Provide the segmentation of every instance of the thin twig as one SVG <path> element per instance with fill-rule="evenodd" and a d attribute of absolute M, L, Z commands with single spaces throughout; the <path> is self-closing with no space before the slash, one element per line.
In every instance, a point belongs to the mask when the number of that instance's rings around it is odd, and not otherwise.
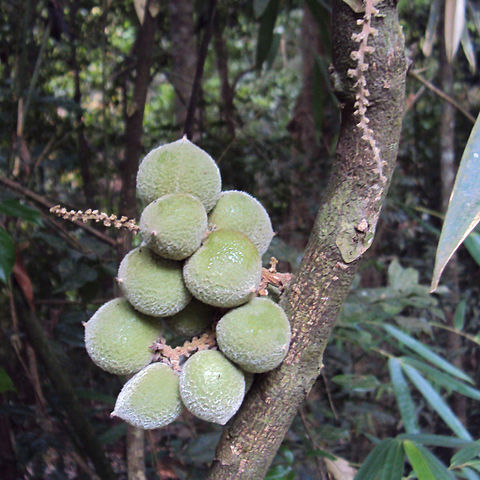
<path fill-rule="evenodd" d="M 50 210 L 52 203 L 42 196 L 26 188 L 14 181 L 1 176 L 0 177 L 0 183 L 4 185 L 8 188 L 21 194 L 28 199 Z M 75 224 L 108 245 L 115 247 L 116 245 L 116 241 L 88 225 L 87 225 L 82 222 L 76 221 Z"/>
<path fill-rule="evenodd" d="M 451 97 L 422 76 L 418 72 L 414 70 L 409 70 L 408 74 L 422 83 L 428 88 L 441 98 L 451 104 L 473 123 L 475 123 L 475 118 L 455 100 Z"/>

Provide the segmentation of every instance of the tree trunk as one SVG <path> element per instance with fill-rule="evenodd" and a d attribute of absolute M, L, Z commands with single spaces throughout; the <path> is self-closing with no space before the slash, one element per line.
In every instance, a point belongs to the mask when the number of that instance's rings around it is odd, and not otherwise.
<path fill-rule="evenodd" d="M 403 37 L 396 13 L 394 0 L 385 1 L 379 5 L 380 15 L 371 19 L 378 35 L 369 37 L 368 43 L 375 51 L 365 56 L 370 68 L 364 73 L 369 94 L 370 106 L 366 112 L 375 142 L 364 141 L 365 131 L 356 126 L 365 115 L 355 116 L 357 87 L 346 71 L 357 66 L 350 54 L 358 49 L 358 43 L 352 40 L 352 34 L 360 32 L 362 27 L 356 24 L 363 15 L 357 15 L 341 0 L 335 0 L 332 7 L 333 59 L 336 77 L 342 84 L 342 123 L 335 163 L 324 203 L 320 209 L 298 273 L 281 301 L 292 324 L 292 341 L 286 358 L 279 368 L 260 377 L 245 400 L 241 409 L 225 430 L 219 443 L 209 479 L 239 479 L 258 480 L 264 477 L 300 405 L 305 399 L 322 368 L 323 354 L 336 318 L 348 292 L 361 255 L 370 245 L 396 159 L 404 104 L 406 66 Z"/>
<path fill-rule="evenodd" d="M 189 0 L 172 0 L 170 3 L 170 21 L 171 29 L 170 33 L 172 58 L 170 80 L 176 92 L 174 110 L 177 123 L 180 127 L 180 132 L 183 128 L 195 74 L 197 59 L 197 52 L 195 38 L 194 7 L 195 3 Z"/>
<path fill-rule="evenodd" d="M 137 59 L 133 96 L 127 109 L 126 132 L 126 146 L 125 157 L 122 163 L 122 184 L 120 206 L 121 215 L 136 219 L 136 175 L 142 150 L 143 118 L 148 89 L 151 79 L 150 70 L 152 66 L 155 30 L 155 21 L 146 7 L 143 24 L 139 28 L 135 45 L 135 51 Z M 127 454 L 128 480 L 142 480 L 146 478 L 145 469 L 144 432 L 131 426 L 127 426 Z M 120 260 L 131 248 L 131 233 L 125 229 L 119 233 L 118 256 Z"/>

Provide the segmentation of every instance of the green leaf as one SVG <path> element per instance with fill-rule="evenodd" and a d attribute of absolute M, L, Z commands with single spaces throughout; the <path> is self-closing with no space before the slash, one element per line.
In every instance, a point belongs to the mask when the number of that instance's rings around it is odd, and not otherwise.
<path fill-rule="evenodd" d="M 4 284 L 8 284 L 8 280 L 13 268 L 15 261 L 15 249 L 13 241 L 9 233 L 4 229 L 0 227 L 0 279 Z"/>
<path fill-rule="evenodd" d="M 480 475 L 479 475 L 474 471 L 469 468 L 463 468 L 461 471 L 464 476 L 467 480 L 480 480 Z"/>
<path fill-rule="evenodd" d="M 408 357 L 401 357 L 402 361 L 411 365 L 416 369 L 420 370 L 428 376 L 429 376 L 432 382 L 442 386 L 450 391 L 453 390 L 463 395 L 467 396 L 476 400 L 480 400 L 480 390 L 474 388 L 465 384 L 453 377 L 447 374 L 445 374 L 419 360 Z"/>
<path fill-rule="evenodd" d="M 453 254 L 480 220 L 480 189 L 477 184 L 480 176 L 480 114 L 474 126 L 462 156 L 442 230 L 437 250 L 434 270 L 432 279 L 431 290 L 433 291 L 437 288 L 441 274 Z"/>
<path fill-rule="evenodd" d="M 39 210 L 33 208 L 26 205 L 22 204 L 16 199 L 8 199 L 0 202 L 0 212 L 6 215 L 23 219 L 24 220 L 29 221 L 38 225 L 42 225 L 41 214 Z"/>
<path fill-rule="evenodd" d="M 418 446 L 409 440 L 404 440 L 404 448 L 405 452 L 414 471 L 417 476 L 418 480 L 436 480 L 434 475 L 430 468 L 428 463 L 421 451 L 419 450 Z"/>
<path fill-rule="evenodd" d="M 387 450 L 382 472 L 379 480 L 401 480 L 403 473 L 405 457 L 403 446 L 403 442 L 399 440 L 395 439 L 391 444 Z"/>
<path fill-rule="evenodd" d="M 5 370 L 1 367 L 0 368 L 0 393 L 3 393 L 7 391 L 16 391 L 16 389 L 11 379 Z"/>
<path fill-rule="evenodd" d="M 458 330 L 462 330 L 464 326 L 465 321 L 466 309 L 467 304 L 465 298 L 458 303 L 458 304 L 455 310 L 455 312 L 453 320 L 454 327 Z"/>
<path fill-rule="evenodd" d="M 376 475 L 380 472 L 383 466 L 383 462 L 385 454 L 391 445 L 394 441 L 391 437 L 382 441 L 372 450 L 363 463 L 354 480 L 370 480 L 374 479 Z"/>
<path fill-rule="evenodd" d="M 407 439 L 423 445 L 433 446 L 437 446 L 449 448 L 461 448 L 464 446 L 471 444 L 471 441 L 466 440 L 455 437 L 442 435 L 424 434 L 401 434 L 396 437 L 399 439 Z"/>
<path fill-rule="evenodd" d="M 295 478 L 295 474 L 290 466 L 280 465 L 272 466 L 265 477 L 265 480 L 289 480 Z"/>
<path fill-rule="evenodd" d="M 418 271 L 412 268 L 403 268 L 400 264 L 396 258 L 390 264 L 388 268 L 388 285 L 392 287 L 395 290 L 402 292 L 409 292 L 412 290 L 412 286 L 418 285 L 419 281 L 419 275 Z"/>
<path fill-rule="evenodd" d="M 432 351 L 432 350 L 422 343 L 393 326 L 389 325 L 383 325 L 383 328 L 391 335 L 403 344 L 431 363 L 448 373 L 470 383 L 474 383 L 470 377 L 462 371 Z"/>
<path fill-rule="evenodd" d="M 472 440 L 472 437 L 442 398 L 427 380 L 413 367 L 406 364 L 402 364 L 402 368 L 413 383 L 428 403 L 438 414 L 451 429 L 458 436 L 467 440 Z"/>
<path fill-rule="evenodd" d="M 457 468 L 458 466 L 467 464 L 474 459 L 480 455 L 480 439 L 471 444 L 466 446 L 460 450 L 452 457 L 451 461 L 450 468 Z"/>
<path fill-rule="evenodd" d="M 473 42 L 470 36 L 468 26 L 469 25 L 465 24 L 463 30 L 461 38 L 461 44 L 465 55 L 469 64 L 471 72 L 474 73 L 476 70 L 476 60 L 474 47 Z"/>
<path fill-rule="evenodd" d="M 395 358 L 390 358 L 388 364 L 393 387 L 404 426 L 406 431 L 413 434 L 419 432 L 419 428 L 417 424 L 417 420 L 415 411 L 415 407 L 406 381 L 403 375 L 400 362 Z"/>
<path fill-rule="evenodd" d="M 475 231 L 472 231 L 463 242 L 465 247 L 477 264 L 480 266 L 480 234 Z"/>
<path fill-rule="evenodd" d="M 270 1 L 260 20 L 260 26 L 258 35 L 256 57 L 256 67 L 259 71 L 263 64 L 268 57 L 271 49 L 274 37 L 274 29 L 278 13 L 280 0 L 270 0 Z"/>

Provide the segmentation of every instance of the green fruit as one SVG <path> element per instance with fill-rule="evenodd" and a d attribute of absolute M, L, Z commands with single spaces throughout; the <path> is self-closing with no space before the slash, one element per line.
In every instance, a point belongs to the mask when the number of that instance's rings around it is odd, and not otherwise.
<path fill-rule="evenodd" d="M 211 228 L 236 230 L 245 234 L 255 245 L 262 256 L 268 248 L 273 236 L 273 231 L 270 219 L 268 214 L 264 208 L 255 198 L 244 192 L 238 191 L 222 192 L 215 207 L 209 215 L 209 224 Z"/>
<path fill-rule="evenodd" d="M 188 410 L 194 415 L 201 419 L 223 425 L 235 414 L 243 401 L 245 390 L 245 382 L 243 373 L 225 358 L 220 352 L 213 350 L 204 350 L 196 353 L 191 357 L 187 361 L 183 366 L 180 378 L 180 392 L 182 400 Z"/>
<path fill-rule="evenodd" d="M 95 364 L 108 372 L 119 375 L 127 375 L 135 373 L 151 362 L 153 354 L 149 348 L 161 335 L 161 323 L 156 319 L 148 318 L 133 309 L 125 299 L 117 298 L 106 303 L 99 309 L 85 325 L 85 343 L 87 352 Z"/>
<path fill-rule="evenodd" d="M 287 353 L 291 337 L 291 331 L 289 322 L 285 313 L 281 307 L 267 298 L 255 298 L 247 304 L 232 310 L 222 317 L 216 328 L 218 347 L 232 361 L 239 365 L 243 370 L 254 373 L 266 372 L 275 368 L 282 362 Z"/>
<path fill-rule="evenodd" d="M 189 141 L 184 137 L 183 139 L 164 145 L 153 150 L 141 161 L 137 176 L 137 191 L 141 199 L 147 204 L 169 193 L 188 193 L 198 197 L 208 212 L 213 208 L 218 198 L 221 188 L 221 179 L 218 167 L 212 158 L 204 151 Z"/>
<path fill-rule="evenodd" d="M 231 230 L 217 230 L 209 235 L 200 249 L 186 261 L 183 272 L 185 283 L 190 292 L 200 301 L 214 306 L 227 308 L 237 306 L 246 302 L 255 295 L 261 280 L 261 258 L 255 246 L 244 234 Z"/>
<path fill-rule="evenodd" d="M 135 309 L 145 314 L 156 317 L 162 317 L 174 315 L 184 308 L 191 301 L 191 296 L 184 284 L 182 277 L 182 264 L 155 256 L 147 247 L 141 246 L 129 252 L 121 262 L 118 273 L 118 281 L 123 294 Z"/>
<path fill-rule="evenodd" d="M 169 366 L 161 363 L 154 363 L 141 370 L 124 385 L 117 399 L 112 416 L 119 417 L 135 427 L 146 429 L 160 428 L 172 422 L 181 414 L 183 407 L 179 391 L 179 378 Z"/>
<path fill-rule="evenodd" d="M 168 325 L 180 334 L 188 338 L 199 335 L 207 330 L 212 324 L 215 312 L 214 308 L 210 306 L 193 299 L 186 308 L 166 321 Z"/>
<path fill-rule="evenodd" d="M 207 230 L 207 214 L 201 202 L 190 194 L 175 193 L 166 195 L 150 203 L 144 210 L 140 219 L 140 229 L 143 239 L 151 250 L 162 257 L 174 260 L 182 260 L 190 256 L 199 248 Z"/>

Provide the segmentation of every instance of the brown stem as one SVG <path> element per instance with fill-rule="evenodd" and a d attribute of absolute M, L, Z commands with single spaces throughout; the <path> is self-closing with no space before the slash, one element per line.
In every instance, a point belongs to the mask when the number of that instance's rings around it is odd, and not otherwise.
<path fill-rule="evenodd" d="M 370 67 L 365 73 L 369 94 L 368 119 L 383 163 L 382 178 L 379 174 L 376 153 L 372 151 L 370 143 L 364 141 L 354 113 L 355 93 L 354 82 L 346 74 L 356 65 L 349 54 L 359 46 L 352 39 L 352 33 L 358 33 L 357 16 L 343 0 L 335 0 L 333 6 L 333 59 L 335 71 L 344 86 L 342 122 L 335 163 L 324 202 L 319 212 L 297 276 L 292 281 L 282 301 L 292 324 L 292 341 L 286 359 L 279 368 L 260 377 L 245 400 L 239 412 L 225 430 L 218 446 L 209 479 L 238 479 L 259 480 L 263 478 L 299 407 L 306 397 L 322 368 L 323 354 L 336 318 L 348 292 L 361 256 L 371 242 L 367 235 L 373 233 L 395 163 L 398 146 L 404 102 L 406 66 L 403 37 L 395 9 L 395 0 L 388 0 L 379 4 L 380 14 L 371 20 L 378 33 L 368 42 L 374 49 L 367 57 Z"/>

